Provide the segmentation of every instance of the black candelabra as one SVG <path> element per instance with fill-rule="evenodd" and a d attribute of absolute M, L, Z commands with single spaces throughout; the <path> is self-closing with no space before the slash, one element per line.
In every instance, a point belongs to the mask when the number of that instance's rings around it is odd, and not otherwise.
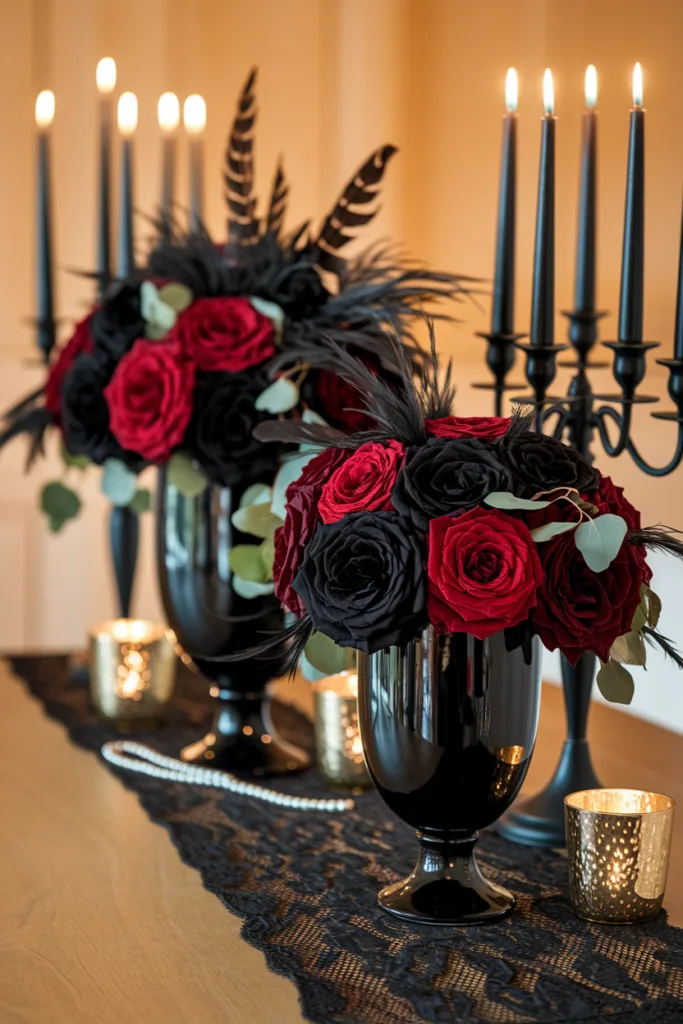
<path fill-rule="evenodd" d="M 487 362 L 494 375 L 494 382 L 485 386 L 494 389 L 496 413 L 500 414 L 505 392 L 522 386 L 508 384 L 507 377 L 514 364 L 516 348 L 526 355 L 526 376 L 532 394 L 516 400 L 535 408 L 537 427 L 569 443 L 592 461 L 592 445 L 598 441 L 607 455 L 614 458 L 626 451 L 645 474 L 662 478 L 675 470 L 683 458 L 683 228 L 673 358 L 656 360 L 669 371 L 668 391 L 676 409 L 652 414 L 655 418 L 677 423 L 677 439 L 672 457 L 662 465 L 650 465 L 638 450 L 632 436 L 634 406 L 658 402 L 656 397 L 640 394 L 639 388 L 645 376 L 647 353 L 659 343 L 628 340 L 634 336 L 628 310 L 621 303 L 618 340 L 601 343 L 613 353 L 613 375 L 619 389 L 619 394 L 595 394 L 591 383 L 590 371 L 610 364 L 591 360 L 598 338 L 598 322 L 605 314 L 599 311 L 578 309 L 564 314 L 569 319 L 568 344 L 525 344 L 515 335 L 484 335 L 488 343 Z M 562 673 L 567 722 L 567 735 L 556 771 L 545 789 L 510 812 L 500 824 L 500 831 L 509 839 L 535 845 L 564 846 L 564 797 L 571 792 L 600 786 L 592 764 L 586 731 L 597 658 L 585 653 L 574 667 L 563 657 Z M 570 349 L 574 358 L 559 364 L 575 371 L 564 398 L 549 394 L 555 377 L 558 352 Z"/>

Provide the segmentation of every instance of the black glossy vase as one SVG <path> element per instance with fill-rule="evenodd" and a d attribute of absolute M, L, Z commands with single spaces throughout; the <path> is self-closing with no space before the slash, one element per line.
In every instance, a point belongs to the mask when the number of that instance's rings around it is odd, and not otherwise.
<path fill-rule="evenodd" d="M 495 920 L 509 913 L 515 904 L 512 894 L 482 876 L 474 854 L 478 830 L 495 822 L 514 800 L 524 780 L 536 739 L 541 683 L 541 647 L 535 639 L 527 662 L 521 649 L 507 653 L 502 632 L 482 642 L 464 633 L 438 637 L 431 628 L 404 647 L 391 647 L 370 656 L 359 654 L 359 718 L 366 763 L 372 779 L 384 801 L 401 819 L 416 829 L 421 853 L 411 876 L 380 891 L 379 902 L 387 911 L 416 923 L 440 925 L 469 925 Z"/>
<path fill-rule="evenodd" d="M 213 723 L 208 735 L 181 751 L 182 760 L 228 771 L 241 771 L 260 776 L 300 771 L 309 765 L 308 754 L 282 739 L 272 727 L 267 682 L 279 673 L 278 659 L 267 661 L 251 659 L 224 663 L 221 658 L 260 643 L 265 632 L 277 632 L 283 629 L 283 616 L 275 597 L 242 598 L 233 590 L 229 557 L 232 545 L 254 542 L 254 538 L 243 535 L 231 525 L 231 514 L 236 510 L 244 487 L 225 488 L 210 484 L 201 495 L 189 499 L 168 483 L 164 469 L 160 471 L 156 513 L 157 561 L 162 600 L 168 621 L 185 651 L 211 683 L 210 692 L 216 703 Z"/>

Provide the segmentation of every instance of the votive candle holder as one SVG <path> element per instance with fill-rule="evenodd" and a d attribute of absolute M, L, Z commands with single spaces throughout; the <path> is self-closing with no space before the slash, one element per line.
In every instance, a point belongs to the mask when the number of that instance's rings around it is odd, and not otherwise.
<path fill-rule="evenodd" d="M 333 788 L 353 791 L 369 787 L 371 783 L 365 764 L 358 720 L 358 677 L 356 671 L 346 671 L 323 679 L 313 684 L 315 712 L 315 735 L 318 765 L 320 771 Z"/>

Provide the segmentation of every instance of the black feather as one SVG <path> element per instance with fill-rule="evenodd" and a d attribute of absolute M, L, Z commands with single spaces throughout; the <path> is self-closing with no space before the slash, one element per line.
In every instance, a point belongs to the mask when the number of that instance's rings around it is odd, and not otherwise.
<path fill-rule="evenodd" d="M 671 527 L 661 525 L 646 527 L 636 530 L 630 531 L 625 538 L 629 543 L 643 545 L 650 550 L 660 551 L 674 556 L 683 560 L 683 541 L 677 538 L 683 536 L 683 532 Z"/>
<path fill-rule="evenodd" d="M 287 198 L 289 189 L 281 163 L 278 164 L 273 184 L 267 217 L 266 228 L 275 238 L 279 238 L 284 222 Z"/>
<path fill-rule="evenodd" d="M 651 646 L 658 646 L 664 653 L 668 657 L 675 663 L 678 668 L 683 669 L 683 657 L 671 641 L 660 633 L 648 626 L 644 626 L 642 630 L 646 640 Z"/>
<path fill-rule="evenodd" d="M 253 437 L 262 442 L 278 442 L 287 444 L 292 443 L 298 444 L 305 443 L 318 445 L 322 448 L 333 446 L 337 446 L 346 439 L 347 435 L 333 427 L 327 425 L 306 423 L 302 420 L 273 420 L 264 420 L 253 429 Z"/>
<path fill-rule="evenodd" d="M 252 658 L 259 660 L 273 661 L 273 676 L 293 675 L 296 671 L 307 643 L 314 631 L 309 615 L 304 616 L 282 631 L 264 633 L 264 639 L 260 643 L 231 654 L 212 657 L 201 656 L 202 660 L 227 664 Z"/>
<path fill-rule="evenodd" d="M 319 234 L 314 242 L 315 260 L 324 269 L 338 274 L 343 266 L 343 262 L 336 252 L 355 237 L 350 231 L 371 221 L 377 212 L 377 207 L 368 210 L 362 209 L 376 200 L 379 190 L 379 186 L 388 162 L 397 150 L 393 145 L 386 145 L 374 152 L 359 169 L 344 189 L 331 212 L 324 221 Z"/>
<path fill-rule="evenodd" d="M 259 241 L 259 226 L 255 211 L 256 200 L 253 195 L 254 173 L 253 148 L 253 134 L 256 115 L 256 101 L 254 89 L 257 71 L 253 69 L 247 79 L 239 99 L 237 111 L 228 141 L 224 171 L 225 195 L 228 208 L 228 240 L 232 245 L 249 246 Z"/>

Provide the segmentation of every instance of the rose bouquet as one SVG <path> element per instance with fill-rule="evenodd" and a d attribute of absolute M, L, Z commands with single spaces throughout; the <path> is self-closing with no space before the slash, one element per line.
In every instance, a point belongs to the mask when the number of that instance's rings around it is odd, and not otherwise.
<path fill-rule="evenodd" d="M 408 322 L 424 303 L 463 292 L 463 279 L 409 263 L 389 248 L 372 248 L 347 261 L 339 254 L 356 232 L 374 217 L 381 179 L 395 148 L 387 145 L 373 153 L 354 176 L 317 232 L 305 224 L 287 235 L 284 230 L 288 185 L 281 167 L 277 171 L 266 213 L 259 217 L 254 190 L 253 132 L 255 120 L 255 74 L 244 85 L 228 142 L 224 173 L 228 214 L 226 243 L 215 244 L 205 231 L 187 235 L 172 225 L 172 237 L 155 243 L 144 267 L 128 281 L 118 282 L 76 329 L 49 367 L 45 385 L 7 412 L 0 433 L 0 446 L 20 433 L 30 436 L 29 464 L 43 452 L 47 432 L 60 433 L 65 467 L 104 466 L 102 489 L 115 505 L 142 509 L 150 498 L 137 487 L 137 475 L 146 465 L 167 466 L 170 480 L 186 495 L 197 494 L 210 482 L 226 486 L 250 481 L 272 483 L 283 449 L 278 444 L 260 445 L 251 437 L 254 427 L 268 418 L 284 415 L 324 420 L 340 429 L 361 429 L 369 424 L 353 388 L 328 369 L 315 369 L 320 335 L 324 333 L 365 364 L 370 374 L 395 374 L 394 357 L 381 329 L 388 322 L 403 324 L 410 338 Z M 79 512 L 79 495 L 61 480 L 45 487 L 40 500 L 54 530 Z"/>
<path fill-rule="evenodd" d="M 415 384 L 399 348 L 394 349 L 403 369 L 400 386 L 388 387 L 336 347 L 329 352 L 329 364 L 364 396 L 364 410 L 377 426 L 349 436 L 295 424 L 263 425 L 255 431 L 264 441 L 305 439 L 322 447 L 287 489 L 285 521 L 273 538 L 275 595 L 298 619 L 289 631 L 294 661 L 315 630 L 342 646 L 372 654 L 393 645 L 406 645 L 431 623 L 438 634 L 466 633 L 481 640 L 503 631 L 507 650 L 528 647 L 535 634 L 549 650 L 558 649 L 574 664 L 584 652 L 595 652 L 602 664 L 597 680 L 606 698 L 628 703 L 634 688 L 626 664 L 644 664 L 646 645 L 658 645 L 683 668 L 683 659 L 656 628 L 661 604 L 649 586 L 652 574 L 646 558 L 648 549 L 661 548 L 683 557 L 683 545 L 667 528 L 641 528 L 640 515 L 618 486 L 562 441 L 534 432 L 531 419 L 520 414 L 510 418 L 453 416 L 449 366 L 444 383 L 439 385 L 435 355 Z"/>

